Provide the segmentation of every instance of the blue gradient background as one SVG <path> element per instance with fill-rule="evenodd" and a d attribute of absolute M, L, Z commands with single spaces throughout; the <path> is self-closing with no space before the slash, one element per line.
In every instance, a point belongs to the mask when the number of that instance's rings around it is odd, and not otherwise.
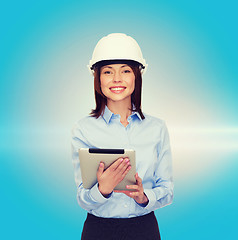
<path fill-rule="evenodd" d="M 143 111 L 166 120 L 170 132 L 173 155 L 175 190 L 175 199 L 172 205 L 156 211 L 162 237 L 167 240 L 195 239 L 234 239 L 236 235 L 238 209 L 237 205 L 238 195 L 237 187 L 238 126 L 237 95 L 238 91 L 237 6 L 236 1 L 102 1 L 21 1 L 1 2 L 0 19 L 1 28 L 0 47 L 0 122 L 1 146 L 0 187 L 0 239 L 79 239 L 86 214 L 76 203 L 76 189 L 71 161 L 71 129 L 75 121 L 88 113 L 94 106 L 93 81 L 86 67 L 96 43 L 103 36 L 113 32 L 125 32 L 137 40 L 149 65 L 148 72 L 144 75 L 143 92 Z"/>

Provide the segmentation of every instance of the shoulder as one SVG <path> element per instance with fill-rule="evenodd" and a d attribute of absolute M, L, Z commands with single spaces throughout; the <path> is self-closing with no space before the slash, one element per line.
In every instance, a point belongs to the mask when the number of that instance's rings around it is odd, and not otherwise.
<path fill-rule="evenodd" d="M 92 127 L 93 126 L 98 122 L 101 121 L 101 117 L 97 118 L 90 116 L 86 116 L 78 120 L 74 123 L 73 128 L 72 130 L 75 131 L 82 131 Z"/>
<path fill-rule="evenodd" d="M 85 125 L 87 125 L 90 121 L 90 123 L 97 120 L 96 118 L 88 115 L 89 116 L 86 116 L 76 121 L 76 125 L 80 126 Z"/>
<path fill-rule="evenodd" d="M 166 126 L 165 120 L 162 119 L 158 117 L 152 116 L 148 114 L 143 113 L 145 117 L 146 118 L 142 120 L 142 125 L 140 125 L 150 133 L 150 134 L 155 135 L 158 137 L 160 136 L 161 137 L 167 135 L 168 133 L 167 124 Z"/>
<path fill-rule="evenodd" d="M 155 136 L 157 140 L 158 139 L 161 144 L 169 144 L 169 134 L 167 126 L 164 120 L 160 118 L 145 114 L 144 113 L 145 119 L 142 121 L 145 121 L 146 127 L 146 128 L 150 130 L 149 132 L 151 133 L 150 136 Z"/>
<path fill-rule="evenodd" d="M 145 124 L 152 124 L 154 126 L 158 126 L 156 127 L 162 128 L 166 127 L 165 121 L 163 119 L 153 116 L 152 116 L 148 114 L 143 113 L 145 117 L 142 122 L 144 121 Z"/>

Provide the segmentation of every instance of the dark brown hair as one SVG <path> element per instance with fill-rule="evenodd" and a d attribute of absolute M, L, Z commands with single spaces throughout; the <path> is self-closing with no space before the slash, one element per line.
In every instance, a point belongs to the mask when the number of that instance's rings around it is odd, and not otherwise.
<path fill-rule="evenodd" d="M 99 64 L 97 64 L 94 68 L 94 90 L 95 96 L 96 108 L 91 111 L 90 115 L 93 117 L 98 118 L 104 111 L 107 100 L 106 96 L 103 94 L 101 90 L 100 75 L 101 68 L 102 66 L 112 64 L 112 62 L 108 62 L 104 61 Z M 140 65 L 137 63 L 133 61 L 132 61 L 127 60 L 122 62 L 124 63 L 131 67 L 135 76 L 135 88 L 131 96 L 131 103 L 132 105 L 130 110 L 135 111 L 137 111 L 140 115 L 143 120 L 145 118 L 142 112 L 141 107 L 141 102 L 142 82 L 142 78 L 141 74 Z M 114 60 L 113 63 L 117 63 Z"/>

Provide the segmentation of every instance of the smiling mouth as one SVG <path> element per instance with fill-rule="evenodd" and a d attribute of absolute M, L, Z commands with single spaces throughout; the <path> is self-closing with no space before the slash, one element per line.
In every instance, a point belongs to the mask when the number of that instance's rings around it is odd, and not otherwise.
<path fill-rule="evenodd" d="M 109 88 L 112 93 L 119 94 L 125 91 L 126 87 L 111 87 Z"/>
<path fill-rule="evenodd" d="M 117 91 L 125 89 L 127 87 L 111 87 L 110 90 L 114 90 Z"/>

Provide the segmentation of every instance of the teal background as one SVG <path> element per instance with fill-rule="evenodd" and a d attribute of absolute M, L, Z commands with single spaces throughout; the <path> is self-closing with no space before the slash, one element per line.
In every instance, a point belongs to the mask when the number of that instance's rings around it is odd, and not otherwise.
<path fill-rule="evenodd" d="M 168 125 L 173 153 L 175 196 L 173 204 L 156 211 L 162 237 L 167 240 L 194 239 L 234 239 L 236 235 L 238 209 L 237 204 L 238 197 L 237 184 L 238 127 L 237 94 L 238 90 L 237 7 L 236 1 L 129 1 L 21 1 L 1 2 L 0 15 L 0 134 L 1 138 L 0 193 L 0 239 L 79 239 L 86 214 L 77 204 L 70 144 L 71 129 L 75 121 L 89 113 L 94 106 L 93 87 L 93 80 L 86 67 L 88 63 L 95 45 L 100 38 L 112 32 L 123 32 L 135 38 L 139 44 L 149 65 L 148 70 L 143 77 L 143 110 L 147 113 L 164 119 Z"/>

